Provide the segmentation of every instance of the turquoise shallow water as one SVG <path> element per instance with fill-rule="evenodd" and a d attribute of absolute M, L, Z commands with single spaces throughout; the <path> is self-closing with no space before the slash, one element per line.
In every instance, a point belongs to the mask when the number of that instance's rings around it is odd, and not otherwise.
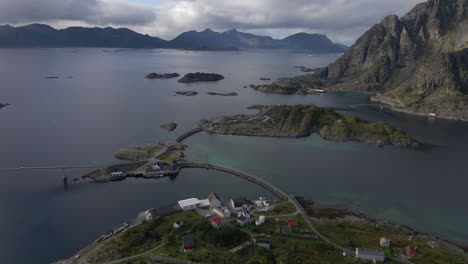
<path fill-rule="evenodd" d="M 304 104 L 333 105 L 369 103 L 369 96 L 343 94 L 329 94 L 321 96 L 289 96 L 264 94 L 242 87 L 251 83 L 260 84 L 260 77 L 280 78 L 301 74 L 294 66 L 321 67 L 336 59 L 339 55 L 280 52 L 190 52 L 167 50 L 131 50 L 120 52 L 105 52 L 101 49 L 0 49 L 0 101 L 12 104 L 0 110 L 0 167 L 97 164 L 116 162 L 110 154 L 122 147 L 151 143 L 172 138 L 196 126 L 198 120 L 229 114 L 248 113 L 247 107 L 253 104 Z M 188 157 L 195 160 L 222 164 L 258 174 L 291 193 L 308 197 L 324 205 L 344 207 L 367 213 L 372 216 L 400 222 L 453 239 L 468 242 L 468 213 L 465 207 L 467 176 L 466 156 L 468 124 L 414 117 L 388 112 L 356 111 L 365 120 L 385 120 L 401 127 L 433 147 L 423 152 L 387 148 L 383 149 L 356 143 L 338 143 L 326 141 L 315 135 L 308 138 L 294 140 L 206 135 L 202 133 L 188 139 Z M 66 192 L 61 185 L 62 172 L 52 171 L 0 173 L 0 259 L 6 263 L 44 263 L 70 256 L 107 230 L 135 216 L 139 211 L 173 203 L 179 199 L 204 196 L 213 190 L 227 198 L 241 196 L 252 198 L 270 195 L 258 187 L 233 176 L 207 170 L 185 170 L 177 178 L 147 181 L 135 180 L 106 184 L 72 184 Z M 180 84 L 175 80 L 148 80 L 143 77 L 152 72 L 215 72 L 225 75 L 225 80 L 215 83 Z M 176 131 L 168 133 L 158 126 L 174 120 L 179 125 Z M 194 90 L 201 93 L 195 97 L 173 96 L 177 90 Z M 238 97 L 221 97 L 206 95 L 210 92 L 238 92 Z M 70 177 L 78 176 L 88 171 L 76 170 L 64 172 Z M 44 80 L 48 76 L 62 77 L 54 80 Z"/>

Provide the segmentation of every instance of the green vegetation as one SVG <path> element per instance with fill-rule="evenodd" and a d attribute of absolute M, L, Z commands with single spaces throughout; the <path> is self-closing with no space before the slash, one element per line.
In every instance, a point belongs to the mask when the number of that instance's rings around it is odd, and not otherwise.
<path fill-rule="evenodd" d="M 152 144 L 150 145 L 133 147 L 123 148 L 118 151 L 114 153 L 114 157 L 118 159 L 125 160 L 134 161 L 138 161 L 145 160 L 154 156 L 161 148 L 159 145 L 156 145 Z"/>
<path fill-rule="evenodd" d="M 178 214 L 168 217 L 145 222 L 137 226 L 127 230 L 119 235 L 103 243 L 103 244 L 89 259 L 94 262 L 99 262 L 118 259 L 144 252 L 159 245 L 164 237 L 167 236 L 171 239 L 176 237 L 192 228 L 198 220 L 206 220 L 193 211 Z M 173 223 L 178 219 L 182 220 L 186 223 L 182 228 L 176 229 L 172 228 Z"/>
<path fill-rule="evenodd" d="M 409 236 L 410 234 L 400 230 L 383 225 L 375 225 L 364 223 L 356 222 L 328 221 L 326 222 L 317 224 L 316 228 L 325 236 L 336 243 L 346 248 L 352 249 L 357 247 L 372 248 L 377 249 L 381 248 L 379 239 L 385 237 L 391 239 L 392 246 L 401 248 L 407 245 Z"/>
<path fill-rule="evenodd" d="M 291 203 L 288 201 L 283 201 L 276 204 L 272 204 L 271 206 L 274 206 L 273 209 L 267 212 L 263 212 L 257 214 L 261 215 L 276 215 L 291 214 L 295 212 L 296 210 L 295 206 Z"/>
<path fill-rule="evenodd" d="M 342 141 L 363 141 L 374 144 L 405 146 L 411 145 L 414 141 L 412 138 L 406 135 L 398 128 L 396 128 L 387 123 L 383 122 L 370 123 L 362 122 L 355 114 L 343 116 L 335 123 L 321 131 L 322 136 L 326 138 Z"/>
<path fill-rule="evenodd" d="M 372 123 L 368 123 L 361 120 L 355 115 L 342 115 L 328 108 L 323 108 L 312 105 L 281 105 L 277 106 L 264 107 L 263 114 L 248 116 L 242 115 L 225 117 L 218 122 L 219 127 L 214 133 L 240 135 L 280 137 L 303 137 L 308 135 L 313 132 L 319 132 L 322 137 L 329 140 L 340 141 L 350 141 L 365 142 L 378 145 L 392 145 L 402 147 L 416 147 L 418 143 L 399 129 L 383 122 Z"/>
<path fill-rule="evenodd" d="M 451 251 L 445 246 L 443 245 L 437 248 L 433 248 L 429 247 L 426 240 L 416 239 L 411 242 L 412 247 L 417 247 L 417 252 L 416 256 L 411 258 L 411 262 L 418 264 L 466 264 L 468 261 L 468 259 L 458 256 Z"/>

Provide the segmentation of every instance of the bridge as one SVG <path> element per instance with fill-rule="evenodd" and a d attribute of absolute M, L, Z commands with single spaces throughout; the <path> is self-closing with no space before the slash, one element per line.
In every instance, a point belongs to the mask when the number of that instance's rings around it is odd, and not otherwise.
<path fill-rule="evenodd" d="M 353 104 L 351 105 L 333 106 L 329 107 L 325 107 L 323 108 L 334 110 L 338 110 L 336 111 L 343 110 L 353 110 L 365 108 L 371 108 L 379 110 L 389 110 L 390 108 L 390 106 L 382 104 Z"/>
<path fill-rule="evenodd" d="M 78 165 L 76 166 L 45 166 L 25 167 L 16 167 L 0 169 L 0 172 L 13 171 L 32 170 L 51 170 L 70 169 L 90 168 L 98 168 L 107 167 L 111 165 Z"/>
<path fill-rule="evenodd" d="M 178 137 L 177 137 L 175 141 L 179 143 L 180 143 L 187 138 L 193 135 L 203 131 L 204 130 L 200 127 L 193 129 L 183 134 Z"/>
<path fill-rule="evenodd" d="M 278 197 L 284 200 L 289 200 L 289 195 L 280 189 L 261 178 L 252 174 L 235 169 L 226 167 L 221 165 L 217 165 L 204 163 L 179 163 L 180 169 L 187 168 L 200 168 L 212 170 L 216 170 L 224 172 L 238 176 L 244 179 L 260 186 L 273 194 Z"/>

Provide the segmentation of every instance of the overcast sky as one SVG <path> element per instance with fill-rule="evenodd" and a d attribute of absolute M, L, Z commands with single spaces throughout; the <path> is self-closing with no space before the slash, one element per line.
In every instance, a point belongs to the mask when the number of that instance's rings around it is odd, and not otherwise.
<path fill-rule="evenodd" d="M 272 36 L 276 38 L 282 38 L 298 32 L 317 33 L 324 33 L 334 41 L 352 45 L 356 38 L 374 24 L 378 23 L 385 15 L 392 14 L 403 15 L 411 9 L 414 5 L 423 0 L 0 0 L 0 24 L 22 25 L 32 23 L 46 23 L 58 28 L 62 28 L 70 26 L 100 26 L 127 27 L 139 32 L 167 39 L 171 39 L 184 31 L 210 28 L 216 31 L 222 31 L 235 28 L 241 31 Z"/>

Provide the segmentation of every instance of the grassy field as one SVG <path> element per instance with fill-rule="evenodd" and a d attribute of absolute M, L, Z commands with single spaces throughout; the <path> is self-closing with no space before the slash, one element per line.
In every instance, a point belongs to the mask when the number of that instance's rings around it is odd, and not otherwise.
<path fill-rule="evenodd" d="M 172 236 L 177 236 L 189 230 L 201 217 L 196 212 L 188 211 L 168 217 L 145 222 L 118 235 L 103 243 L 102 247 L 89 257 L 92 262 L 99 262 L 118 259 L 129 256 L 135 255 L 146 251 L 159 245 L 164 237 L 169 234 Z M 186 223 L 182 228 L 176 229 L 172 227 L 173 223 L 179 219 L 184 221 Z"/>
<path fill-rule="evenodd" d="M 270 215 L 276 215 L 291 214 L 295 212 L 296 210 L 295 206 L 291 203 L 288 201 L 284 201 L 274 204 L 274 208 L 271 210 L 267 212 L 262 212 L 258 214 L 269 216 Z"/>

